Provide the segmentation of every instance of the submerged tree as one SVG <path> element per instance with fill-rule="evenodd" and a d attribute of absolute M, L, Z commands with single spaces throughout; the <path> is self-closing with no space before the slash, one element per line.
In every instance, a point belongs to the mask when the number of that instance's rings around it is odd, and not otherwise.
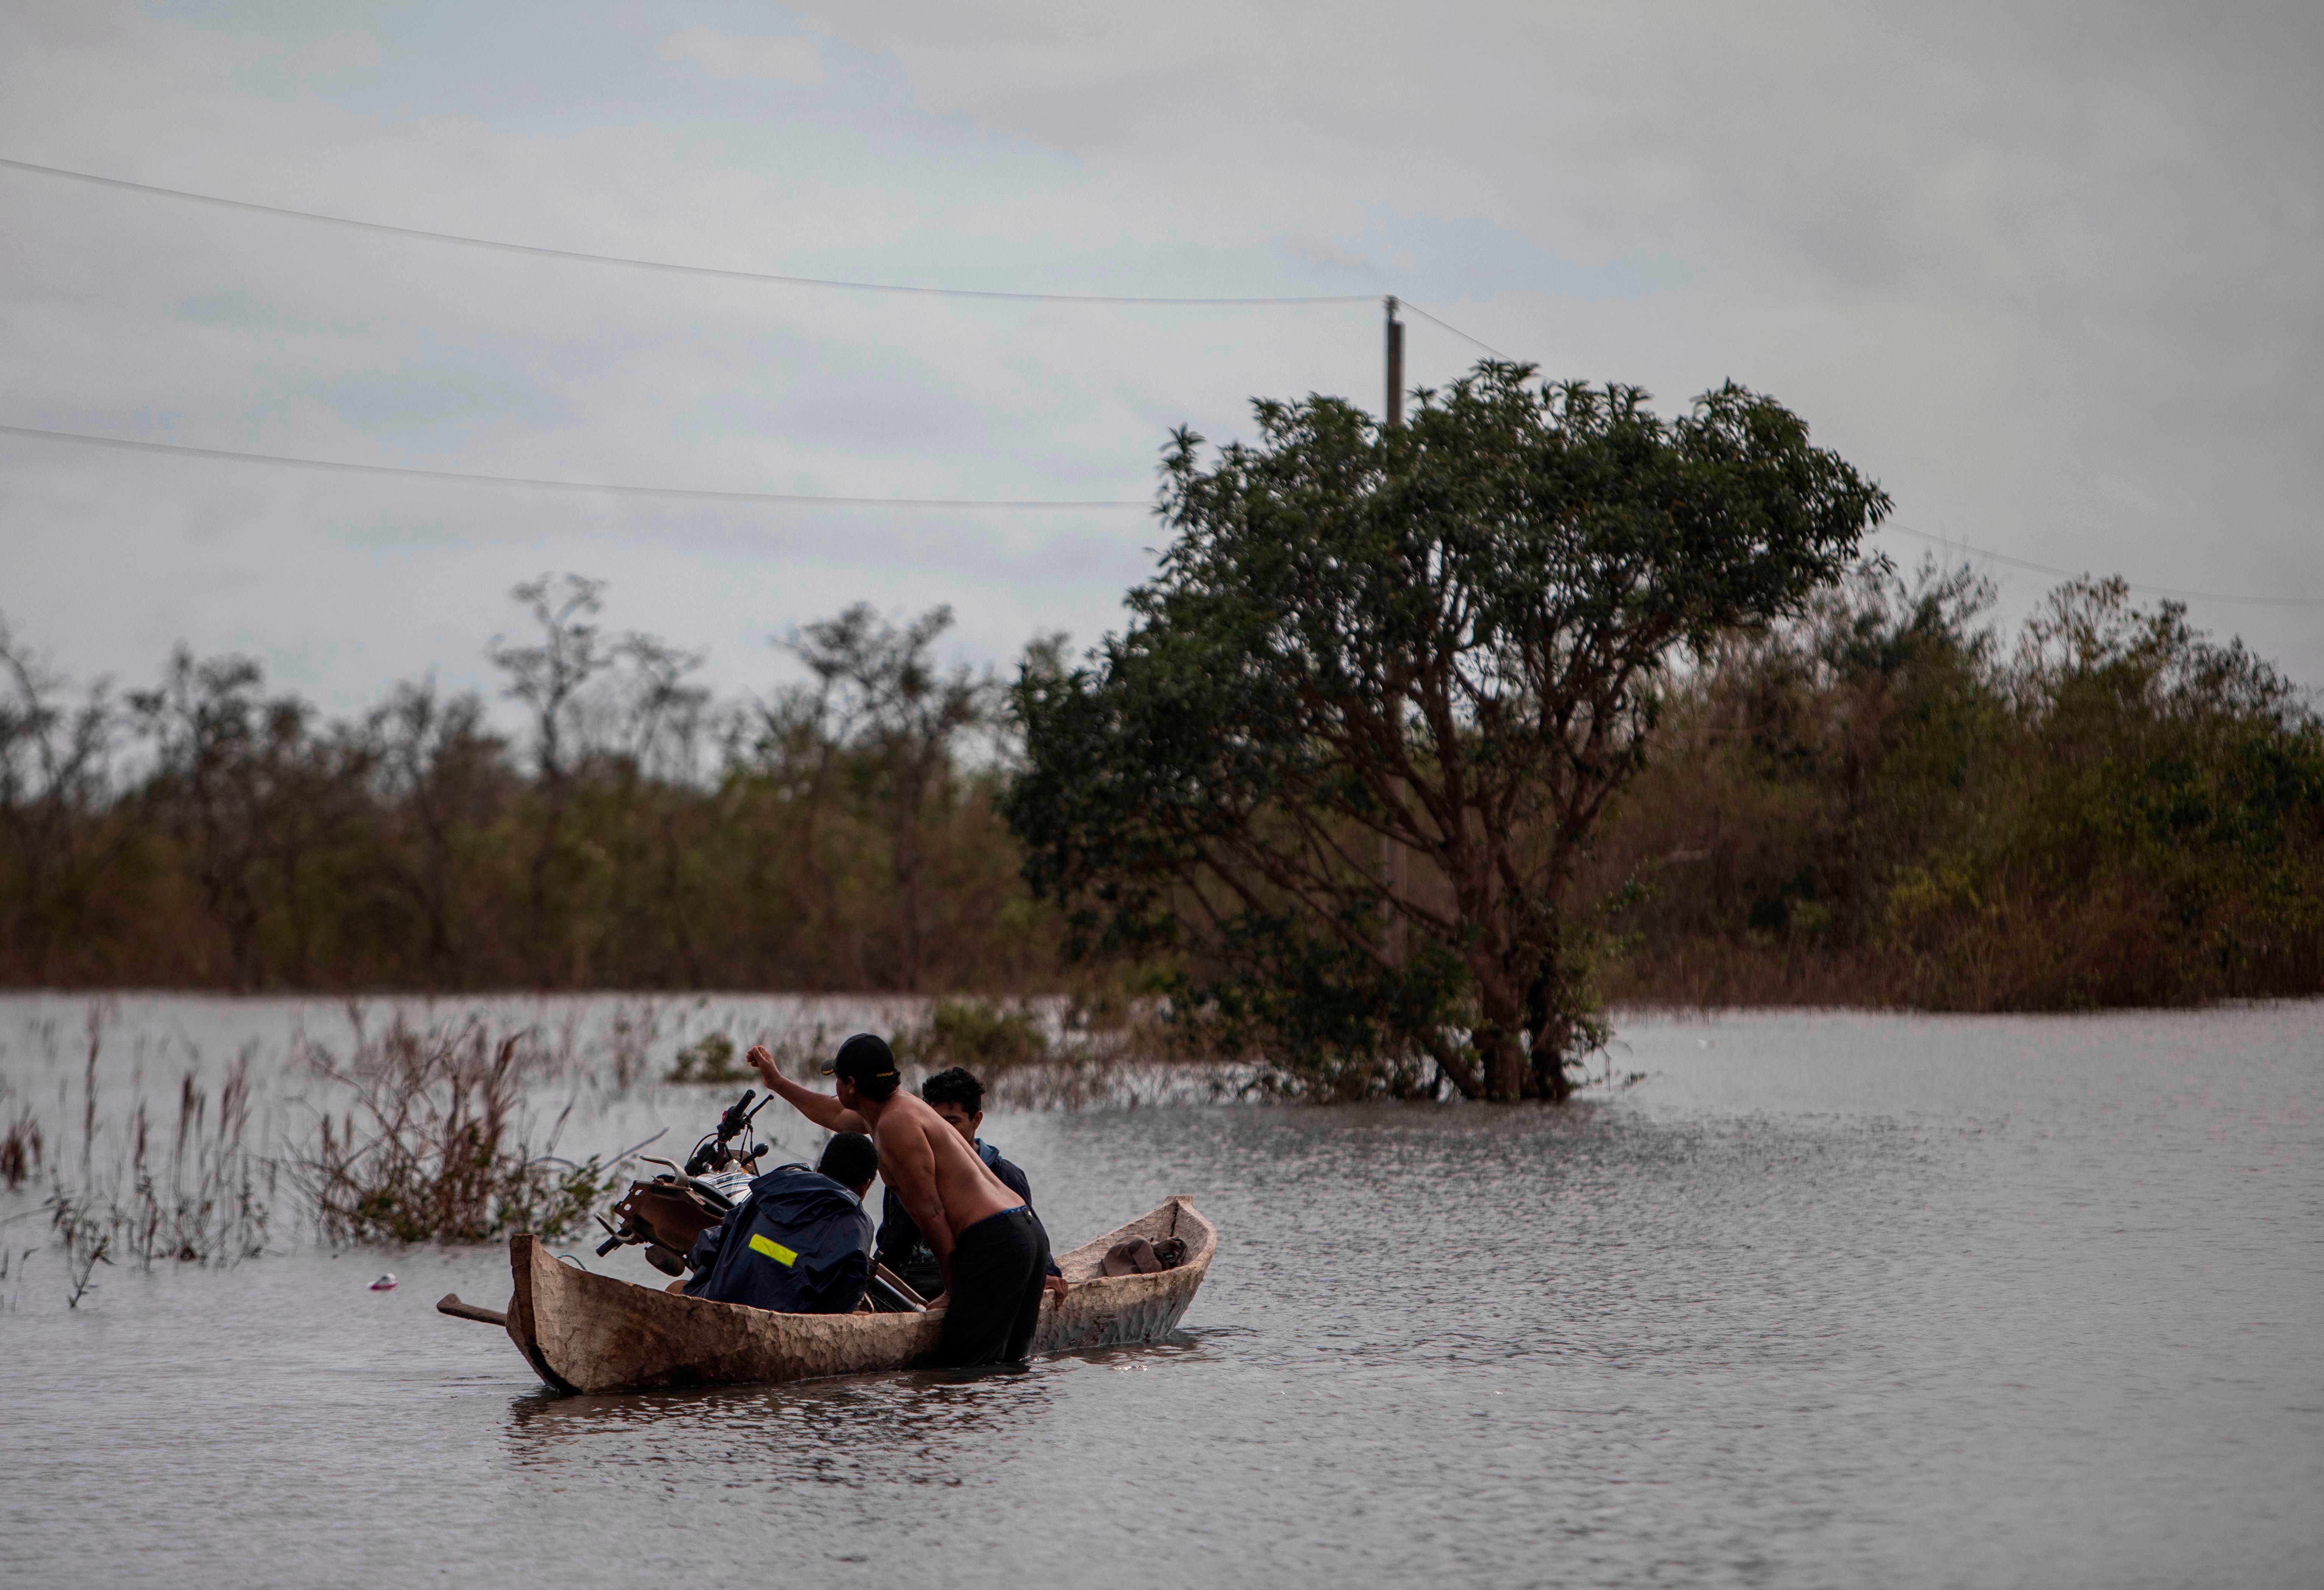
<path fill-rule="evenodd" d="M 1609 802 L 1641 766 L 1661 676 L 1678 652 L 1792 611 L 1839 574 L 1889 501 L 1776 402 L 1729 384 L 1665 421 L 1635 387 L 1530 384 L 1532 367 L 1488 362 L 1443 394 L 1425 392 L 1409 425 L 1387 427 L 1338 399 L 1256 405 L 1260 442 L 1228 446 L 1205 468 L 1199 437 L 1181 430 L 1167 453 L 1159 511 L 1177 533 L 1157 577 L 1130 594 L 1134 622 L 1074 671 L 1026 669 L 1016 692 L 1028 762 L 1007 806 L 1035 889 L 1068 905 L 1076 950 L 1171 958 L 1179 1009 L 1202 1012 L 1240 1043 L 1266 1045 L 1300 1081 L 1339 1094 L 1456 1088 L 1470 1098 L 1563 1098 L 1596 1034 L 1588 968 L 1589 903 L 1569 898 L 1572 875 Z"/>

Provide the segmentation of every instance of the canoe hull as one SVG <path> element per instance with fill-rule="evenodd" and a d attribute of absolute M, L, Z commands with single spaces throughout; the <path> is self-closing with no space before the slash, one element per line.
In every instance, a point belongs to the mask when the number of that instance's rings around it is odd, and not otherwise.
<path fill-rule="evenodd" d="M 942 1316 L 908 1314 L 798 1315 L 684 1297 L 564 1264 L 530 1234 L 520 1234 L 510 1245 L 514 1296 L 507 1311 L 509 1335 L 544 1383 L 559 1390 L 595 1392 L 792 1381 L 907 1369 L 925 1360 L 937 1346 Z M 1046 1293 L 1032 1349 L 1035 1356 L 1155 1341 L 1176 1328 L 1193 1300 L 1216 1249 L 1216 1229 L 1184 1198 L 1173 1198 L 1155 1211 L 1058 1257 L 1071 1287 L 1062 1305 Z M 1108 1246 L 1135 1236 L 1155 1240 L 1173 1235 L 1186 1241 L 1187 1257 L 1178 1267 L 1154 1274 L 1101 1277 L 1097 1267 Z"/>

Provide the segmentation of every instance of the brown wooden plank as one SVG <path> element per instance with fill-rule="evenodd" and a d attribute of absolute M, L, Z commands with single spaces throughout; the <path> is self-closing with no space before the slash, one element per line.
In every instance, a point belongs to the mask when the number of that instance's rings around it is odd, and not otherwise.
<path fill-rule="evenodd" d="M 469 1304 L 464 1301 L 455 1293 L 448 1293 L 435 1305 L 438 1312 L 456 1318 L 472 1320 L 506 1328 L 509 1318 L 505 1312 Z"/>

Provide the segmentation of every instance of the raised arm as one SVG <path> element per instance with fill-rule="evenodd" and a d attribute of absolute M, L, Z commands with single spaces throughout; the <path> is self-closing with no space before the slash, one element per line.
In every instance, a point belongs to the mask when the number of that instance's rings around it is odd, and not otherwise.
<path fill-rule="evenodd" d="M 782 1075 L 767 1046 L 756 1044 L 745 1055 L 770 1091 L 780 1096 L 805 1117 L 828 1131 L 867 1133 L 870 1127 L 860 1115 L 841 1106 L 835 1097 L 810 1089 Z"/>

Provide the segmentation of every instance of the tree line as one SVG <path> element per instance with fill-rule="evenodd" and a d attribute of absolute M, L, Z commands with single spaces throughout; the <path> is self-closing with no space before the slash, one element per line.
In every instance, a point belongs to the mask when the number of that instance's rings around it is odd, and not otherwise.
<path fill-rule="evenodd" d="M 2151 1006 L 2324 992 L 2324 732 L 2311 695 L 2236 641 L 2218 642 L 2190 626 L 2182 603 L 2137 604 L 2120 579 L 2076 579 L 2051 591 L 2012 641 L 1989 621 L 1996 591 L 1969 569 L 1924 565 L 1914 578 L 1868 563 L 1779 626 L 1725 638 L 1670 691 L 1657 747 L 1579 886 L 1617 904 L 1607 913 L 1608 993 L 1680 1003 L 1858 1004 L 1979 1011 Z"/>
<path fill-rule="evenodd" d="M 0 977 L 12 986 L 162 986 L 219 989 L 692 988 L 1009 993 L 1065 985 L 1063 919 L 1023 881 L 1024 850 L 1000 813 L 1019 759 L 1000 681 L 933 662 L 943 610 L 898 627 L 860 604 L 792 638 L 811 679 L 757 701 L 715 703 L 690 679 L 696 658 L 650 637 L 607 638 L 595 624 L 603 588 L 570 578 L 522 588 L 539 638 L 496 649 L 530 732 L 496 730 L 483 698 L 405 683 L 371 711 L 338 722 L 267 685 L 254 660 L 177 654 L 151 689 L 72 688 L 17 637 L 0 630 Z M 2176 603 L 2140 609 L 2118 581 L 2074 582 L 2055 591 L 2014 643 L 1987 623 L 1994 591 L 1969 570 L 1858 564 L 1791 621 L 1724 638 L 1660 701 L 1652 751 L 1579 868 L 1574 897 L 1596 903 L 1584 951 L 1603 993 L 1675 1003 L 1877 1003 L 1965 1010 L 2094 1007 L 2324 991 L 2324 735 L 2304 694 L 2257 657 L 2196 632 Z"/>
<path fill-rule="evenodd" d="M 368 712 L 333 721 L 296 694 L 272 689 L 254 659 L 176 652 L 151 687 L 73 686 L 23 639 L 0 628 L 0 978 L 14 985 L 141 985 L 224 989 L 777 988 L 817 990 L 1018 988 L 1052 974 L 1056 956 L 1041 913 L 1028 908 L 1014 850 L 991 812 L 1005 771 L 997 679 L 936 657 L 951 615 L 941 607 L 899 627 L 862 604 L 784 639 L 807 678 L 746 700 L 717 702 L 697 679 L 702 656 L 661 638 L 606 629 L 601 583 L 567 574 L 529 582 L 512 593 L 530 630 L 487 651 L 522 728 L 503 731 L 483 696 L 405 682 Z"/>

